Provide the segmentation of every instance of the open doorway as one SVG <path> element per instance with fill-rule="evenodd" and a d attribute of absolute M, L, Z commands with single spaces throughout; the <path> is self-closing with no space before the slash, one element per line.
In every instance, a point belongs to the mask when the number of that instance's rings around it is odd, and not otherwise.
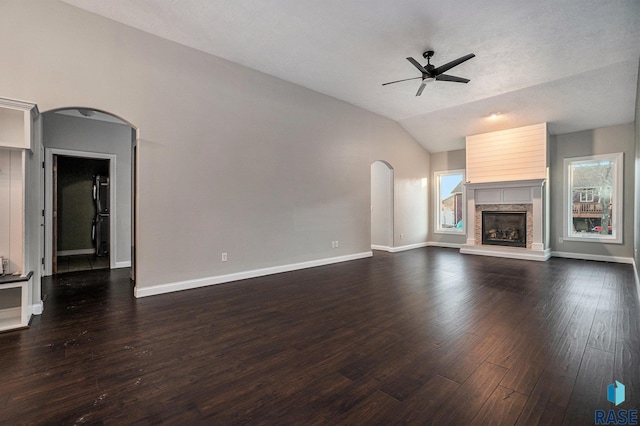
<path fill-rule="evenodd" d="M 384 161 L 375 161 L 371 166 L 371 248 L 374 250 L 381 250 L 390 251 L 394 245 L 393 236 L 394 232 L 393 228 L 394 216 L 394 176 L 393 167 L 388 163 Z"/>
<path fill-rule="evenodd" d="M 87 270 L 110 268 L 110 230 L 111 226 L 110 207 L 110 159 L 70 156 L 53 154 L 53 208 L 52 269 L 54 274 Z"/>
<path fill-rule="evenodd" d="M 98 268 L 127 268 L 132 266 L 135 239 L 133 209 L 136 202 L 134 188 L 135 164 L 133 153 L 137 131 L 127 123 L 110 114 L 84 108 L 74 108 L 46 112 L 42 114 L 42 140 L 44 148 L 44 173 L 42 185 L 44 189 L 44 244 L 43 275 Z"/>

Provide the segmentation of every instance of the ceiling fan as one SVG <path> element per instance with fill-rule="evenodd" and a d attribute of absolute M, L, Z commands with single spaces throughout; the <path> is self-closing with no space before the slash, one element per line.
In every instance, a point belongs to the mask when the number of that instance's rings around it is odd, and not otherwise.
<path fill-rule="evenodd" d="M 383 86 L 400 82 L 416 79 L 422 79 L 421 84 L 415 96 L 420 96 L 426 86 L 426 84 L 436 80 L 439 81 L 443 81 L 463 83 L 467 83 L 471 80 L 463 78 L 449 75 L 443 73 L 456 66 L 474 57 L 474 54 L 469 54 L 454 60 L 441 66 L 436 67 L 430 63 L 430 58 L 436 53 L 432 50 L 428 50 L 423 53 L 423 57 L 427 59 L 427 63 L 424 67 L 412 57 L 405 58 L 414 65 L 422 74 L 420 77 L 417 77 L 394 81 L 382 84 Z"/>

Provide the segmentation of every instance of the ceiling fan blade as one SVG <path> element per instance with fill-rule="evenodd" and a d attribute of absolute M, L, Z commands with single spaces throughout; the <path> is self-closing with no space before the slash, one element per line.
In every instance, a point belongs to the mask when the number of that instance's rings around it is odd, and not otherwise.
<path fill-rule="evenodd" d="M 474 55 L 476 54 L 469 54 L 443 65 L 438 67 L 433 70 L 431 74 L 437 76 L 462 63 L 476 56 Z"/>
<path fill-rule="evenodd" d="M 456 82 L 461 83 L 467 83 L 471 80 L 464 78 L 459 77 L 443 74 L 439 75 L 434 79 L 440 81 Z"/>
<path fill-rule="evenodd" d="M 382 86 L 383 86 L 400 82 L 411 80 L 423 78 L 424 77 L 414 77 L 412 78 L 411 78 L 400 80 L 390 82 L 382 84 Z"/>
<path fill-rule="evenodd" d="M 424 79 L 420 86 L 416 94 L 416 96 L 420 96 L 421 95 L 423 91 L 426 86 L 426 81 L 425 83 Z"/>
<path fill-rule="evenodd" d="M 410 57 L 405 58 L 410 62 L 423 73 L 426 74 L 430 75 L 430 73 L 419 63 L 414 59 L 415 58 Z"/>

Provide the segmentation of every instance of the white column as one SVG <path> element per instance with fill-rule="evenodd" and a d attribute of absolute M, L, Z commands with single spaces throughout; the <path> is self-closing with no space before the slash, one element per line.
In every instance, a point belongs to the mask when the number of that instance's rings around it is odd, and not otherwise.
<path fill-rule="evenodd" d="M 467 207 L 466 211 L 467 215 L 467 222 L 466 226 L 467 236 L 466 245 L 475 245 L 475 219 L 476 215 L 475 200 L 475 189 L 467 187 L 466 193 L 467 201 Z"/>
<path fill-rule="evenodd" d="M 531 249 L 534 251 L 544 251 L 543 228 L 543 223 L 545 215 L 542 197 L 542 186 L 538 187 L 533 187 L 531 191 L 532 193 L 533 215 L 533 239 Z"/>

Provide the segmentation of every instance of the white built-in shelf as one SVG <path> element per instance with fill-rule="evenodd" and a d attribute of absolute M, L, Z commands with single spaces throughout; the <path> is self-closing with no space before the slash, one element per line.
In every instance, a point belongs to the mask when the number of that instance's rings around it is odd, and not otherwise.
<path fill-rule="evenodd" d="M 30 318 L 28 313 L 29 303 L 29 289 L 32 283 L 32 274 L 31 272 L 25 276 L 17 276 L 9 275 L 0 277 L 0 300 L 7 298 L 2 295 L 8 296 L 9 292 L 14 292 L 18 291 L 20 294 L 20 302 L 15 306 L 8 307 L 0 310 L 0 332 L 21 328 L 28 327 Z"/>
<path fill-rule="evenodd" d="M 33 119 L 37 116 L 38 112 L 37 106 L 32 103 L 22 101 L 0 98 L 0 148 L 32 149 L 33 131 Z"/>

